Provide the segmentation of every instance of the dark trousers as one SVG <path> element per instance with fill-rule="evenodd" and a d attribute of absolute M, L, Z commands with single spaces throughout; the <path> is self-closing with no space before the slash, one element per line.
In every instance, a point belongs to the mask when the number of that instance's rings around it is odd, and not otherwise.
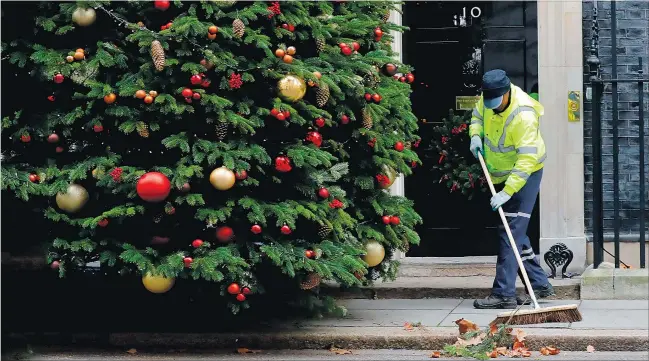
<path fill-rule="evenodd" d="M 542 177 L 543 168 L 530 176 L 522 189 L 513 195 L 511 199 L 502 206 L 516 244 L 533 289 L 547 285 L 549 282 L 545 273 L 542 269 L 537 256 L 535 256 L 526 232 L 539 190 Z M 504 228 L 501 224 L 499 228 L 500 248 L 497 263 L 496 275 L 493 285 L 492 293 L 504 297 L 514 297 L 516 289 L 515 282 L 520 270 Z"/>

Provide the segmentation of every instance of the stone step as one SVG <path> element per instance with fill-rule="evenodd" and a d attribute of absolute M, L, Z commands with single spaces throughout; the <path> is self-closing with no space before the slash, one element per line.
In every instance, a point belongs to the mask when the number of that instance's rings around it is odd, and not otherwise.
<path fill-rule="evenodd" d="M 496 256 L 483 256 L 481 257 L 431 257 L 421 258 L 410 257 L 400 260 L 401 262 L 398 273 L 398 277 L 456 277 L 479 276 L 487 276 L 494 277 L 496 266 Z"/>
<path fill-rule="evenodd" d="M 485 297 L 489 295 L 493 281 L 493 276 L 471 276 L 469 277 L 399 277 L 395 281 L 385 282 L 378 281 L 370 287 L 348 288 L 341 288 L 335 283 L 327 283 L 322 286 L 322 292 L 340 299 L 411 299 L 434 298 L 458 298 L 469 299 Z M 571 279 L 550 280 L 557 294 L 551 299 L 579 299 L 580 293 L 580 279 L 576 277 Z M 517 286 L 519 294 L 524 294 L 523 285 L 518 279 Z"/>

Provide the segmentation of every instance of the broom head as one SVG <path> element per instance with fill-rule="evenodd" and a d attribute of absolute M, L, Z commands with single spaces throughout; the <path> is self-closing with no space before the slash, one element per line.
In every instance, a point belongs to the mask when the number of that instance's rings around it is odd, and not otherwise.
<path fill-rule="evenodd" d="M 498 325 L 502 324 L 511 325 L 524 325 L 531 324 L 554 323 L 566 323 L 582 321 L 582 316 L 578 309 L 578 305 L 563 305 L 536 309 L 516 310 L 499 314 L 495 320 L 490 323 L 490 325 Z"/>

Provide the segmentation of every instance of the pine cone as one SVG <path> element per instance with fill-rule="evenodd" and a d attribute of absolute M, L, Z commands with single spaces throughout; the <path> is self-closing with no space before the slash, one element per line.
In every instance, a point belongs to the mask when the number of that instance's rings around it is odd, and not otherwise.
<path fill-rule="evenodd" d="M 155 39 L 151 44 L 151 54 L 153 62 L 157 71 L 162 71 L 164 68 L 166 63 L 165 58 L 164 50 L 160 42 Z"/>
<path fill-rule="evenodd" d="M 221 141 L 224 140 L 227 134 L 228 127 L 227 123 L 223 122 L 217 122 L 216 129 L 216 133 L 217 139 Z"/>
<path fill-rule="evenodd" d="M 234 19 L 233 24 L 232 23 L 234 36 L 237 38 L 242 38 L 245 32 L 245 24 L 239 19 Z"/>
<path fill-rule="evenodd" d="M 141 121 L 140 121 L 136 123 L 136 129 L 139 135 L 144 138 L 148 138 L 150 134 L 149 131 L 148 125 L 145 123 Z"/>
<path fill-rule="evenodd" d="M 321 83 L 316 89 L 316 102 L 318 107 L 322 107 L 325 106 L 328 101 L 330 96 L 330 92 L 328 87 L 325 83 Z"/>
<path fill-rule="evenodd" d="M 385 23 L 386 22 L 388 22 L 390 16 L 390 12 L 388 10 L 382 17 L 382 21 Z"/>
<path fill-rule="evenodd" d="M 321 226 L 318 231 L 318 234 L 322 239 L 326 239 L 332 231 L 332 228 L 328 225 L 324 224 L 326 225 Z"/>
<path fill-rule="evenodd" d="M 318 53 L 322 52 L 324 50 L 326 43 L 324 37 L 317 37 L 315 40 L 316 44 L 316 48 Z"/>
<path fill-rule="evenodd" d="M 320 275 L 316 273 L 310 273 L 300 284 L 300 288 L 304 290 L 310 290 L 320 285 L 321 279 Z"/>
<path fill-rule="evenodd" d="M 371 72 L 369 72 L 364 75 L 363 79 L 364 83 L 367 87 L 373 88 L 377 86 L 379 79 L 380 81 L 379 75 Z"/>
<path fill-rule="evenodd" d="M 367 109 L 365 107 L 362 111 L 362 119 L 363 127 L 369 130 L 370 129 L 373 127 L 373 120 L 371 115 Z"/>

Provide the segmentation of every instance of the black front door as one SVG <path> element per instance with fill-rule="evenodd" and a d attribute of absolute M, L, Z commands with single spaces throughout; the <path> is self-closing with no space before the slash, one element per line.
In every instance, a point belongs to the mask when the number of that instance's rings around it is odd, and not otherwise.
<path fill-rule="evenodd" d="M 420 157 L 425 159 L 423 167 L 416 168 L 413 175 L 407 178 L 405 184 L 406 197 L 415 200 L 415 208 L 425 221 L 417 230 L 421 237 L 421 244 L 411 248 L 407 255 L 413 257 L 448 257 L 494 255 L 498 254 L 497 226 L 501 219 L 489 207 L 489 193 L 479 194 L 471 200 L 458 193 L 451 193 L 445 185 L 439 183 L 439 175 L 435 176 L 431 168 L 431 161 L 440 155 L 422 155 L 435 135 L 433 129 L 456 105 L 456 96 L 470 96 L 479 94 L 480 80 L 485 70 L 500 68 L 506 70 L 514 84 L 529 92 L 536 82 L 538 73 L 536 3 L 524 1 L 516 2 L 437 2 L 411 1 L 404 4 L 403 24 L 411 29 L 404 34 L 403 45 L 404 62 L 415 66 L 417 79 L 412 98 L 414 112 L 420 120 Z M 539 227 L 538 202 L 528 232 L 534 248 L 538 254 Z M 467 149 L 457 149 L 462 155 L 471 157 Z"/>

